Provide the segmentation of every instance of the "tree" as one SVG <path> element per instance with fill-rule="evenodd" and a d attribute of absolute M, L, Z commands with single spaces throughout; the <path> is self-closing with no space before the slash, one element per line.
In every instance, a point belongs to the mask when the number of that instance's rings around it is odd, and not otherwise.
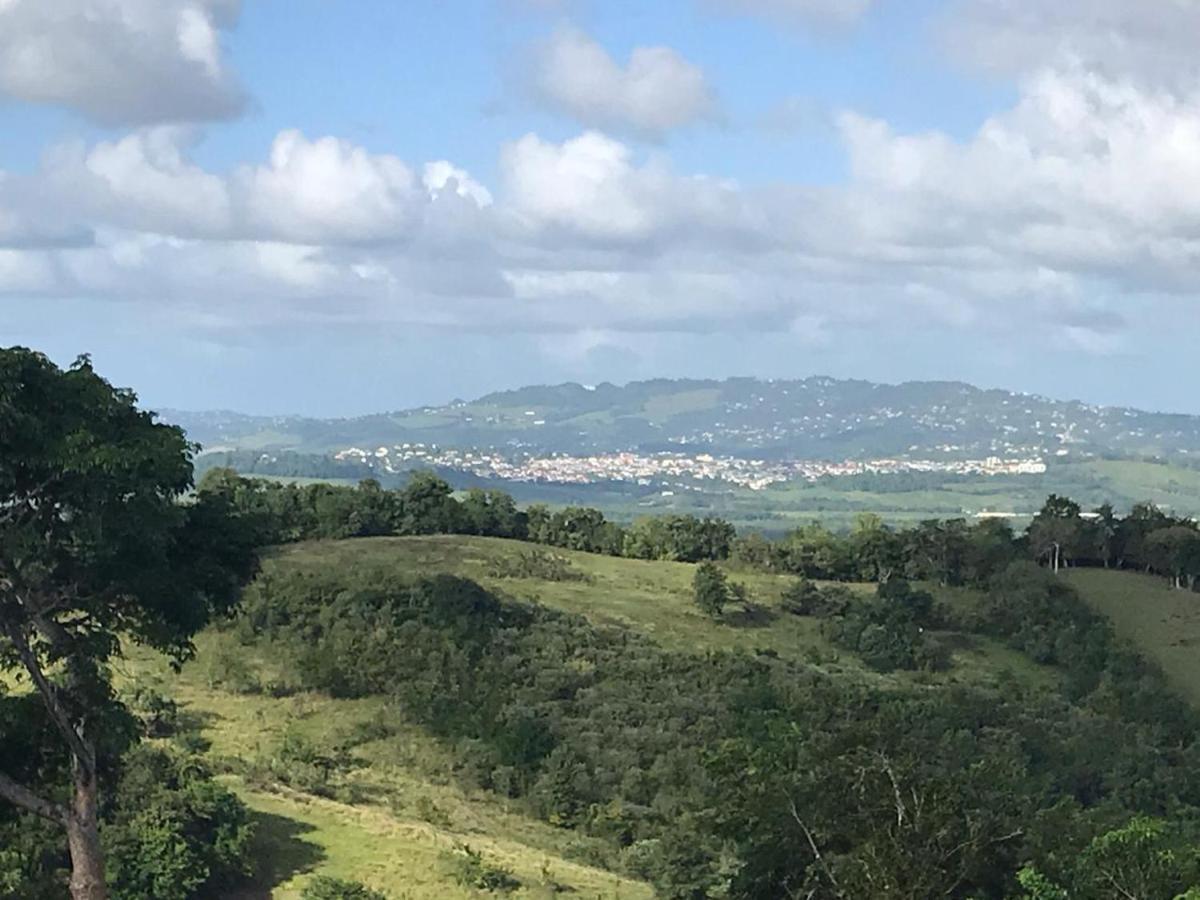
<path fill-rule="evenodd" d="M 1113 506 L 1109 503 L 1104 503 L 1094 510 L 1095 517 L 1091 531 L 1094 544 L 1094 549 L 1101 560 L 1105 568 L 1109 568 L 1117 558 L 1119 520 L 1115 514 Z"/>
<path fill-rule="evenodd" d="M 730 591 L 724 572 L 711 561 L 704 561 L 697 566 L 693 581 L 694 599 L 697 606 L 706 614 L 714 618 L 719 618 L 725 604 L 730 601 Z"/>
<path fill-rule="evenodd" d="M 1119 547 L 1118 566 L 1122 567 L 1126 565 L 1148 570 L 1150 565 L 1145 553 L 1145 541 L 1152 532 L 1176 524 L 1174 520 L 1152 503 L 1138 503 L 1133 506 L 1129 514 L 1120 521 L 1117 527 L 1117 542 Z"/>
<path fill-rule="evenodd" d="M 968 529 L 965 521 L 961 519 L 927 520 L 907 533 L 907 576 L 919 580 L 931 580 L 943 585 L 954 585 L 962 583 L 968 548 Z"/>
<path fill-rule="evenodd" d="M 1154 898 L 1187 898 L 1200 896 L 1200 852 L 1196 848 L 1194 832 L 1184 825 L 1139 815 L 1121 827 L 1097 836 L 1082 853 L 1072 859 L 1065 874 L 1069 889 L 1056 884 L 1035 868 L 1026 866 L 1017 876 L 1026 893 L 1022 900 L 1064 900 L 1068 897 L 1113 897 L 1147 900 Z"/>
<path fill-rule="evenodd" d="M 44 705 L 69 765 L 69 800 L 44 795 L 0 772 L 0 797 L 66 830 L 71 863 L 70 892 L 74 900 L 103 900 L 108 896 L 98 824 L 99 776 L 103 762 L 105 717 L 114 704 L 106 663 L 119 653 L 123 637 L 151 646 L 181 662 L 193 653 L 191 637 L 214 616 L 231 610 L 255 567 L 251 532 L 236 521 L 222 495 L 210 493 L 183 500 L 192 483 L 191 448 L 180 429 L 157 422 L 153 414 L 138 409 L 134 393 L 115 388 L 96 374 L 86 356 L 64 371 L 42 355 L 23 348 L 0 350 L 0 668 L 24 672 Z"/>
<path fill-rule="evenodd" d="M 1186 525 L 1176 525 L 1149 532 L 1143 543 L 1146 563 L 1159 573 L 1168 577 L 1176 589 L 1192 589 L 1200 572 L 1200 533 L 1195 527 Z"/>
<path fill-rule="evenodd" d="M 1028 533 L 1031 547 L 1037 559 L 1046 559 L 1055 573 L 1077 555 L 1081 547 L 1085 532 L 1079 504 L 1065 497 L 1051 494 L 1029 527 Z"/>
<path fill-rule="evenodd" d="M 430 471 L 419 471 L 414 473 L 400 494 L 399 533 L 408 535 L 417 534 L 454 534 L 460 522 L 460 509 L 453 497 L 453 488 L 443 479 Z"/>

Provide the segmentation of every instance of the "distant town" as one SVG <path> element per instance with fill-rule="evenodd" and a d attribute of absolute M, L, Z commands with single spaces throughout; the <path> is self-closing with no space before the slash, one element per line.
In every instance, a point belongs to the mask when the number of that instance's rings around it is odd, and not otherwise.
<path fill-rule="evenodd" d="M 650 486 L 665 479 L 716 480 L 752 490 L 762 490 L 774 484 L 800 480 L 813 482 L 825 477 L 930 472 L 971 475 L 1029 475 L 1045 473 L 1047 464 L 1038 458 L 1012 459 L 993 457 L 976 460 L 882 459 L 831 461 L 809 460 L 766 460 L 704 454 L 619 452 L 583 456 L 563 454 L 536 456 L 507 456 L 493 450 L 442 448 L 430 444 L 404 444 L 366 449 L 351 446 L 335 454 L 336 459 L 362 462 L 389 474 L 421 466 L 432 466 L 469 473 L 479 477 L 532 482 L 583 484 L 602 482 L 627 482 Z"/>

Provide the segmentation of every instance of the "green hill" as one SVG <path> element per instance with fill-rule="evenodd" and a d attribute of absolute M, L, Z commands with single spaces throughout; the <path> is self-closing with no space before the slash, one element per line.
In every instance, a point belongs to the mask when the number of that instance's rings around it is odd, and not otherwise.
<path fill-rule="evenodd" d="M 1087 601 L 1111 620 L 1118 635 L 1130 641 L 1145 655 L 1159 664 L 1174 688 L 1194 705 L 1200 706 L 1200 596 L 1192 592 L 1172 589 L 1165 579 L 1143 574 L 1092 569 L 1077 569 L 1069 572 L 1067 578 Z"/>
<path fill-rule="evenodd" d="M 682 380 L 660 379 L 624 384 L 533 386 L 435 406 L 343 419 L 245 416 L 234 413 L 170 411 L 167 416 L 185 426 L 193 438 L 206 445 L 322 452 L 354 446 L 371 448 L 410 441 L 460 447 L 522 447 L 539 452 L 679 449 L 737 455 L 828 458 L 896 456 L 978 457 L 990 455 L 1051 456 L 1060 448 L 1099 454 L 1172 455 L 1200 450 L 1200 417 L 1097 406 L 999 390 L 984 390 L 958 382 L 912 382 L 896 385 L 816 376 L 801 380 Z"/>
<path fill-rule="evenodd" d="M 272 657 L 238 642 L 231 631 L 210 630 L 200 637 L 197 657 L 176 676 L 161 658 L 136 650 L 120 675 L 126 687 L 148 685 L 175 698 L 207 747 L 206 755 L 254 812 L 259 829 L 260 887 L 246 898 L 295 898 L 316 873 L 355 879 L 410 900 L 477 896 L 458 882 L 454 869 L 464 844 L 513 873 L 525 886 L 513 896 L 542 897 L 566 891 L 582 898 L 638 898 L 652 895 L 648 887 L 587 864 L 591 839 L 532 819 L 495 794 L 461 785 L 450 751 L 418 726 L 373 739 L 370 729 L 387 708 L 384 698 L 334 699 L 320 693 L 279 691 L 275 685 L 287 679 Z M 927 678 L 913 673 L 875 674 L 825 640 L 815 620 L 782 613 L 778 597 L 791 578 L 738 571 L 731 576 L 745 583 L 755 608 L 749 613 L 734 610 L 720 624 L 700 614 L 691 601 L 692 564 L 630 560 L 555 550 L 577 581 L 508 576 L 503 570 L 531 551 L 529 544 L 490 538 L 433 536 L 314 542 L 279 548 L 264 562 L 264 579 L 296 571 L 379 569 L 401 578 L 419 574 L 451 573 L 466 576 L 501 594 L 579 614 L 600 625 L 625 627 L 649 636 L 666 648 L 684 652 L 727 650 L 770 653 L 810 664 L 842 677 L 913 686 Z M 953 648 L 953 667 L 938 680 L 994 683 L 1015 677 L 1033 689 L 1054 683 L 1055 673 L 1000 645 L 965 635 L 944 635 Z M 270 768 L 285 743 L 299 739 L 323 747 L 350 740 L 354 762 L 326 797 L 272 781 Z M 971 593 L 943 593 L 943 599 L 961 607 L 974 602 Z"/>
<path fill-rule="evenodd" d="M 536 577 L 513 577 L 500 571 L 502 563 L 531 552 L 530 544 L 497 538 L 440 535 L 311 542 L 279 548 L 265 566 L 266 573 L 365 568 L 380 569 L 401 578 L 415 574 L 453 574 L 469 578 L 498 593 L 585 616 L 595 624 L 624 626 L 651 638 L 665 648 L 685 652 L 720 650 L 775 653 L 783 658 L 810 663 L 832 673 L 902 683 L 925 677 L 910 673 L 875 674 L 823 638 L 817 619 L 790 615 L 780 610 L 780 595 L 795 577 L 733 570 L 730 577 L 746 584 L 753 608 L 749 611 L 733 610 L 719 623 L 697 610 L 692 599 L 693 564 L 636 560 L 552 548 L 551 555 L 563 559 L 579 580 L 548 580 Z M 1053 675 L 1016 652 L 978 636 L 946 632 L 945 637 L 952 650 L 953 666 L 948 678 L 965 681 L 994 679 L 1000 672 L 1020 677 L 1032 685 L 1046 685 Z M 970 591 L 940 591 L 942 599 L 959 607 L 972 603 Z M 853 590 L 870 593 L 874 585 L 851 585 Z"/>
<path fill-rule="evenodd" d="M 471 897 L 458 874 L 466 845 L 522 882 L 516 897 L 548 897 L 564 892 L 587 898 L 651 897 L 650 887 L 605 871 L 594 839 L 532 819 L 513 800 L 464 784 L 451 748 L 415 725 L 375 733 L 388 708 L 385 698 L 343 699 L 286 689 L 288 674 L 266 650 L 241 644 L 232 630 L 211 630 L 200 637 L 198 656 L 176 677 L 160 659 L 136 652 L 122 675 L 125 684 L 153 685 L 174 697 L 197 728 L 195 740 L 207 743 L 207 756 L 253 810 L 258 824 L 259 887 L 244 899 L 294 898 L 315 874 L 358 879 L 397 898 Z M 690 599 L 694 565 L 621 559 L 562 550 L 535 551 L 554 559 L 554 572 L 521 573 L 533 548 L 528 544 L 492 538 L 433 536 L 311 542 L 276 549 L 264 562 L 264 580 L 300 573 L 369 570 L 400 579 L 445 573 L 470 577 L 499 595 L 579 614 L 598 626 L 629 628 L 676 652 L 738 651 L 776 655 L 839 677 L 912 691 L 966 683 L 999 689 L 1039 691 L 1057 685 L 1058 671 L 980 636 L 943 631 L 936 636 L 952 650 L 949 670 L 939 673 L 875 673 L 825 639 L 816 619 L 788 614 L 780 608 L 780 596 L 791 577 L 730 570 L 729 576 L 746 584 L 752 607 L 732 610 L 720 623 L 700 614 Z M 1160 662 L 1175 685 L 1194 702 L 1200 702 L 1193 647 L 1200 638 L 1200 613 L 1192 595 L 1173 591 L 1148 576 L 1080 569 L 1067 577 L 1093 605 L 1111 618 L 1118 631 Z M 349 746 L 350 762 L 318 790 L 282 783 L 271 774 L 289 745 Z M 937 591 L 938 599 L 960 613 L 973 609 L 980 595 L 966 589 Z"/>

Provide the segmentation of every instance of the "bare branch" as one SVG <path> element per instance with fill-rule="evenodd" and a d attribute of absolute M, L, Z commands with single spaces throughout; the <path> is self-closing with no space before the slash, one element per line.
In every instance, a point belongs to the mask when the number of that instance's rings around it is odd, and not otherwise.
<path fill-rule="evenodd" d="M 27 788 L 0 772 L 0 797 L 27 811 L 60 825 L 65 825 L 68 815 L 67 810 L 59 805 L 43 799 Z"/>
<path fill-rule="evenodd" d="M 799 814 L 794 800 L 789 801 L 791 815 L 801 828 L 806 838 L 808 844 L 816 860 L 839 897 L 845 896 L 832 870 L 820 851 L 810 830 Z"/>
<path fill-rule="evenodd" d="M 890 760 L 882 753 L 876 753 L 877 757 L 880 763 L 882 770 L 887 776 L 892 786 L 897 820 L 897 828 L 902 827 L 907 817 L 907 808 L 903 800 L 899 782 L 891 766 Z"/>
<path fill-rule="evenodd" d="M 89 773 L 95 773 L 95 753 L 73 724 L 69 715 L 63 706 L 56 690 L 46 677 L 23 629 L 17 622 L 5 623 L 6 631 L 15 648 L 22 663 L 28 672 L 44 701 L 55 725 L 65 739 L 72 754 Z"/>

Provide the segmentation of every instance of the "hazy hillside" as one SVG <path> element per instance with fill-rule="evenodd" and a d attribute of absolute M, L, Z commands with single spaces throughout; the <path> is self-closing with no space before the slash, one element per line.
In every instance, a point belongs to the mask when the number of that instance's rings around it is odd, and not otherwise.
<path fill-rule="evenodd" d="M 914 382 L 896 385 L 816 377 L 800 380 L 659 380 L 590 387 L 573 384 L 522 388 L 440 406 L 338 420 L 164 411 L 164 417 L 186 426 L 192 438 L 207 446 L 325 453 L 355 446 L 366 448 L 416 442 L 462 447 L 493 447 L 545 452 L 685 450 L 767 458 L 839 459 L 890 456 L 954 458 L 1052 456 L 1065 449 L 1073 454 L 1186 456 L 1200 451 L 1200 417 L 1101 407 L 949 382 Z"/>

